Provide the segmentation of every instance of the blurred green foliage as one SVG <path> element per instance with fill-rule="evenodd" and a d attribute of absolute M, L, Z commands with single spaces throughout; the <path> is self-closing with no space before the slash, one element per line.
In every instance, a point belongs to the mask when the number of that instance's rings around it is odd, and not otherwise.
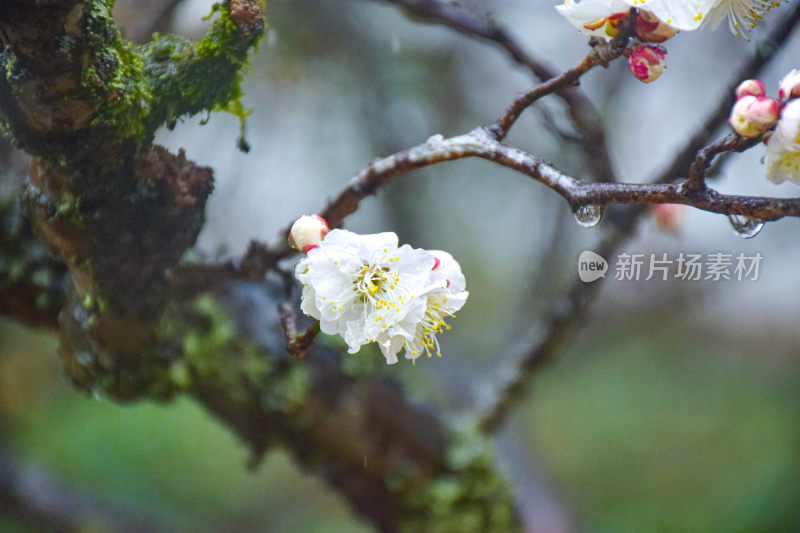
<path fill-rule="evenodd" d="M 660 317 L 650 322 L 635 322 L 629 317 L 612 322 L 602 321 L 594 325 L 559 363 L 543 372 L 536 381 L 535 396 L 517 417 L 524 440 L 540 455 L 546 470 L 593 532 L 654 531 L 670 532 L 797 531 L 800 524 L 800 399 L 798 362 L 767 350 L 762 344 L 698 333 L 697 329 Z"/>
<path fill-rule="evenodd" d="M 511 423 L 527 453 L 533 455 L 589 531 L 729 532 L 734 531 L 792 531 L 800 524 L 800 460 L 800 396 L 797 361 L 770 354 L 758 354 L 749 344 L 704 337 L 689 328 L 655 323 L 628 324 L 634 334 L 621 335 L 616 325 L 600 321 L 582 335 L 564 357 L 539 375 L 534 394 L 515 415 Z M 247 471 L 248 451 L 226 430 L 190 400 L 182 399 L 166 405 L 145 403 L 124 407 L 76 393 L 60 376 L 52 337 L 0 322 L 0 381 L 3 390 L 0 402 L 13 448 L 25 459 L 42 464 L 73 485 L 131 513 L 147 516 L 173 531 L 369 532 L 370 528 L 352 517 L 344 502 L 315 477 L 297 470 L 284 452 L 272 452 L 254 474 Z M 0 531 L 16 531 L 13 520 L 0 514 Z M 420 364 L 406 378 L 426 369 Z"/>
<path fill-rule="evenodd" d="M 21 457 L 47 467 L 68 483 L 136 516 L 144 516 L 172 531 L 249 531 L 315 533 L 370 531 L 351 515 L 342 501 L 317 478 L 293 468 L 290 458 L 282 452 L 272 453 L 256 472 L 247 471 L 248 451 L 234 436 L 189 399 L 180 399 L 169 404 L 140 403 L 125 407 L 77 393 L 62 377 L 55 354 L 55 341 L 49 336 L 19 328 L 9 322 L 0 322 L 0 404 L 13 448 Z M 0 513 L 0 532 L 14 523 Z"/>

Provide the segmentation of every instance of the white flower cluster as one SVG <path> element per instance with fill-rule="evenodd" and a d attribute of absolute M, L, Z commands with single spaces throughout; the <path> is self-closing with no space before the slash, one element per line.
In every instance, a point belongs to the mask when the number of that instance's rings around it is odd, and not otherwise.
<path fill-rule="evenodd" d="M 751 31 L 766 12 L 781 3 L 777 0 L 565 0 L 563 5 L 557 7 L 558 11 L 583 33 L 610 38 L 616 33 L 608 30 L 633 6 L 647 13 L 646 17 L 653 16 L 663 23 L 676 30 L 693 31 L 705 26 L 715 30 L 727 16 L 730 29 L 734 35 Z"/>
<path fill-rule="evenodd" d="M 468 296 L 459 264 L 446 252 L 415 249 L 408 245 L 398 246 L 398 236 L 390 232 L 368 235 L 360 235 L 346 230 L 334 229 L 325 235 L 316 246 L 309 248 L 306 256 L 296 267 L 295 275 L 303 285 L 301 310 L 319 320 L 322 333 L 342 335 L 349 348 L 349 353 L 355 353 L 365 344 L 375 341 L 389 364 L 397 363 L 397 353 L 404 348 L 406 358 L 413 360 L 423 354 L 441 356 L 437 334 L 450 328 L 445 321 L 464 305 Z"/>

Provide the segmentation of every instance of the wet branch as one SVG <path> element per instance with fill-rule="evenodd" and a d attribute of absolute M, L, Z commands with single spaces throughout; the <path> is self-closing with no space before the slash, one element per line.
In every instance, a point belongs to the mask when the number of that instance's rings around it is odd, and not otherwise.
<path fill-rule="evenodd" d="M 569 176 L 538 158 L 521 150 L 499 143 L 482 127 L 467 134 L 447 139 L 433 138 L 425 143 L 371 163 L 362 169 L 346 188 L 320 213 L 332 227 L 339 227 L 345 217 L 355 212 L 363 199 L 374 194 L 389 181 L 414 169 L 469 157 L 478 157 L 517 171 L 538 181 L 563 196 L 573 209 L 588 205 L 603 207 L 612 204 L 651 205 L 665 203 L 683 204 L 707 211 L 723 214 L 740 214 L 773 221 L 786 216 L 800 216 L 800 198 L 788 199 L 765 197 L 726 195 L 710 189 L 700 192 L 691 190 L 681 184 L 648 184 L 588 183 Z M 709 156 L 724 152 L 744 150 L 756 143 L 733 134 L 704 149 Z"/>
<path fill-rule="evenodd" d="M 427 22 L 446 26 L 466 36 L 495 44 L 507 52 L 513 61 L 526 68 L 543 83 L 557 77 L 557 72 L 543 61 L 523 49 L 500 22 L 489 16 L 483 19 L 476 16 L 456 4 L 447 3 L 439 0 L 379 0 L 397 6 L 414 16 Z M 616 181 L 612 163 L 609 157 L 604 127 L 600 116 L 595 106 L 583 92 L 574 86 L 564 85 L 558 87 L 555 93 L 565 102 L 570 120 L 580 133 L 578 137 L 563 131 L 557 131 L 566 140 L 579 144 L 593 163 L 599 175 L 611 181 Z"/>

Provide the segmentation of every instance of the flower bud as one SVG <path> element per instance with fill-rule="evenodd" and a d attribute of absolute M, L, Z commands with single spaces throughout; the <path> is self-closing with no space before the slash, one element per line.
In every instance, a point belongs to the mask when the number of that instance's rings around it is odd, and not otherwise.
<path fill-rule="evenodd" d="M 779 97 L 781 100 L 785 101 L 791 98 L 795 98 L 800 97 L 800 70 L 794 69 L 787 74 L 780 82 Z"/>
<path fill-rule="evenodd" d="M 656 80 L 662 73 L 665 67 L 665 52 L 659 47 L 651 45 L 635 45 L 630 49 L 629 62 L 630 71 L 636 78 L 645 83 L 649 83 Z"/>
<path fill-rule="evenodd" d="M 318 247 L 320 242 L 330 230 L 327 223 L 321 216 L 315 215 L 303 215 L 295 221 L 291 228 L 289 236 L 289 244 L 294 248 L 307 254 L 309 250 Z"/>
<path fill-rule="evenodd" d="M 754 79 L 749 79 L 740 83 L 736 88 L 735 93 L 737 100 L 747 95 L 758 97 L 766 95 L 766 87 L 762 81 Z"/>
<path fill-rule="evenodd" d="M 663 22 L 652 13 L 645 10 L 640 10 L 634 28 L 634 32 L 636 36 L 640 41 L 644 42 L 661 43 L 673 37 L 678 32 L 675 28 Z"/>
<path fill-rule="evenodd" d="M 771 98 L 746 95 L 738 100 L 734 105 L 730 113 L 729 123 L 738 134 L 747 137 L 754 137 L 763 133 L 774 126 L 780 115 L 781 107 L 781 103 Z"/>
<path fill-rule="evenodd" d="M 658 227 L 664 231 L 676 235 L 679 233 L 685 218 L 685 206 L 678 204 L 657 204 L 652 210 L 652 214 Z"/>

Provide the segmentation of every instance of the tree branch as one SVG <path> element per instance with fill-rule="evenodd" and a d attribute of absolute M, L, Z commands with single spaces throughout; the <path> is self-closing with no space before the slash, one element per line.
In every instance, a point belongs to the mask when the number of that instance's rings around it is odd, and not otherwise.
<path fill-rule="evenodd" d="M 508 32 L 504 26 L 493 18 L 486 20 L 480 19 L 456 4 L 447 3 L 439 0 L 379 0 L 397 6 L 414 16 L 426 21 L 447 26 L 464 35 L 493 43 L 504 49 L 515 62 L 527 68 L 540 81 L 545 82 L 556 76 L 556 71 L 542 61 L 524 50 Z M 566 103 L 570 120 L 581 133 L 579 138 L 566 136 L 566 140 L 577 141 L 594 164 L 598 175 L 607 181 L 616 181 L 613 166 L 609 157 L 604 127 L 600 116 L 595 106 L 583 92 L 567 84 L 554 91 Z"/>
<path fill-rule="evenodd" d="M 536 180 L 557 192 L 575 209 L 587 205 L 605 206 L 611 204 L 650 205 L 664 203 L 678 203 L 721 214 L 741 214 L 772 221 L 787 216 L 800 216 L 800 199 L 788 199 L 725 195 L 710 189 L 700 193 L 675 184 L 647 184 L 587 183 L 569 176 L 539 159 L 518 149 L 499 143 L 482 127 L 467 134 L 447 139 L 432 137 L 428 142 L 371 163 L 362 169 L 346 188 L 320 213 L 332 227 L 339 227 L 345 217 L 355 212 L 361 201 L 398 176 L 417 168 L 468 157 L 482 158 L 515 170 Z M 734 135 L 707 147 L 707 156 L 727 151 L 741 151 L 758 142 L 750 139 L 744 140 Z"/>

